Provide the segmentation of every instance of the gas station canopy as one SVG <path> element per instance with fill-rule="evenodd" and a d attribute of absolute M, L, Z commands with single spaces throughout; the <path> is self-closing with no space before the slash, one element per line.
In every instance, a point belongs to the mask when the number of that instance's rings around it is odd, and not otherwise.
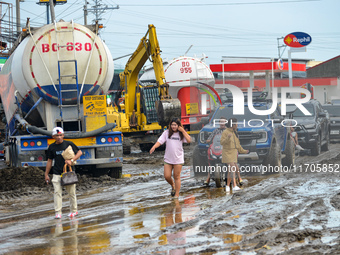
<path fill-rule="evenodd" d="M 210 68 L 212 72 L 238 72 L 242 73 L 274 71 L 275 73 L 284 72 L 288 72 L 288 63 L 284 61 L 282 70 L 279 69 L 278 62 L 276 61 L 274 62 L 269 62 L 247 63 L 234 63 L 230 64 L 226 63 L 220 64 L 212 64 L 211 63 Z M 306 70 L 306 65 L 304 64 L 296 63 L 292 63 L 292 71 L 294 72 L 298 71 L 305 72 Z"/>

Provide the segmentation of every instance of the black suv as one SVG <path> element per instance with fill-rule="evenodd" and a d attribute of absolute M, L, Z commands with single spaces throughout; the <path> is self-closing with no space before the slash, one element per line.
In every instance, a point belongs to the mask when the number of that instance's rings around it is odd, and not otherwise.
<path fill-rule="evenodd" d="M 323 108 L 328 111 L 330 118 L 330 140 L 335 142 L 336 141 L 340 141 L 340 105 L 338 104 L 326 104 L 322 106 L 324 107 Z"/>
<path fill-rule="evenodd" d="M 307 116 L 298 108 L 293 112 L 293 119 L 297 120 L 297 125 L 294 130 L 297 132 L 299 145 L 306 149 L 311 149 L 311 155 L 319 155 L 321 152 L 321 150 L 327 151 L 329 149 L 330 133 L 330 121 L 328 112 L 324 110 L 322 106 L 319 101 L 313 99 L 308 102 L 302 105 L 313 115 Z"/>

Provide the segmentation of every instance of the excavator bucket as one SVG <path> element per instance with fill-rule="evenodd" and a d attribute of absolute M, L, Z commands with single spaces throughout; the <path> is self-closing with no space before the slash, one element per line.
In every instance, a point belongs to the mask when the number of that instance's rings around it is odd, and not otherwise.
<path fill-rule="evenodd" d="M 168 126 L 172 118 L 181 118 L 181 104 L 179 100 L 180 99 L 165 99 L 157 101 L 156 102 L 156 107 L 158 118 L 158 122 L 160 126 L 165 127 L 163 126 Z"/>

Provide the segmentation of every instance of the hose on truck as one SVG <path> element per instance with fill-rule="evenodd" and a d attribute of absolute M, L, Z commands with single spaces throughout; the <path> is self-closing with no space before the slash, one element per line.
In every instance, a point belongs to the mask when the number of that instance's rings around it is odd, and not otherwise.
<path fill-rule="evenodd" d="M 117 123 L 109 123 L 104 126 L 98 129 L 83 133 L 66 133 L 64 134 L 64 138 L 69 139 L 83 138 L 88 137 L 95 136 L 99 134 L 115 128 L 116 124 Z M 31 125 L 18 114 L 15 114 L 14 116 L 18 122 L 30 132 L 34 134 L 39 134 L 43 135 L 52 136 L 52 131 L 48 131 Z"/>

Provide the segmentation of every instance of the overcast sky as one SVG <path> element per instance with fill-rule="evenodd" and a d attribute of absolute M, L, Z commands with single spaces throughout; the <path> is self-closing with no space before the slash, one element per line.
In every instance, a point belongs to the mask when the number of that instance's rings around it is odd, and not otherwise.
<path fill-rule="evenodd" d="M 134 1 L 130 0 L 119 1 L 101 0 L 101 4 L 113 7 L 119 5 L 119 9 L 108 10 L 100 16 L 105 27 L 100 33 L 101 38 L 106 42 L 114 59 L 133 52 L 141 39 L 146 34 L 148 24 L 155 24 L 163 60 L 169 60 L 183 55 L 192 44 L 193 46 L 186 56 L 196 56 L 201 57 L 204 53 L 207 57 L 206 63 L 211 64 L 221 63 L 222 56 L 263 57 L 274 58 L 278 57 L 278 43 L 277 38 L 283 37 L 290 33 L 299 31 L 307 33 L 313 38 L 305 53 L 293 53 L 293 58 L 299 58 L 314 59 L 318 61 L 323 61 L 340 55 L 340 0 L 204 0 L 157 0 Z M 56 18 L 68 21 L 73 19 L 76 23 L 84 24 L 83 11 L 85 0 L 68 0 L 67 4 L 55 6 Z M 32 26 L 40 26 L 46 24 L 46 7 L 37 5 L 38 0 L 25 0 L 21 5 L 21 23 L 25 24 L 27 16 L 31 18 Z M 115 61 L 115 68 L 123 68 L 128 58 Z M 88 17 L 89 24 L 95 17 L 91 12 Z M 94 4 L 95 0 L 86 0 L 90 3 L 88 9 Z M 287 58 L 287 49 L 281 57 Z M 15 0 L 9 1 L 15 6 Z M 284 44 L 281 39 L 280 45 Z"/>

